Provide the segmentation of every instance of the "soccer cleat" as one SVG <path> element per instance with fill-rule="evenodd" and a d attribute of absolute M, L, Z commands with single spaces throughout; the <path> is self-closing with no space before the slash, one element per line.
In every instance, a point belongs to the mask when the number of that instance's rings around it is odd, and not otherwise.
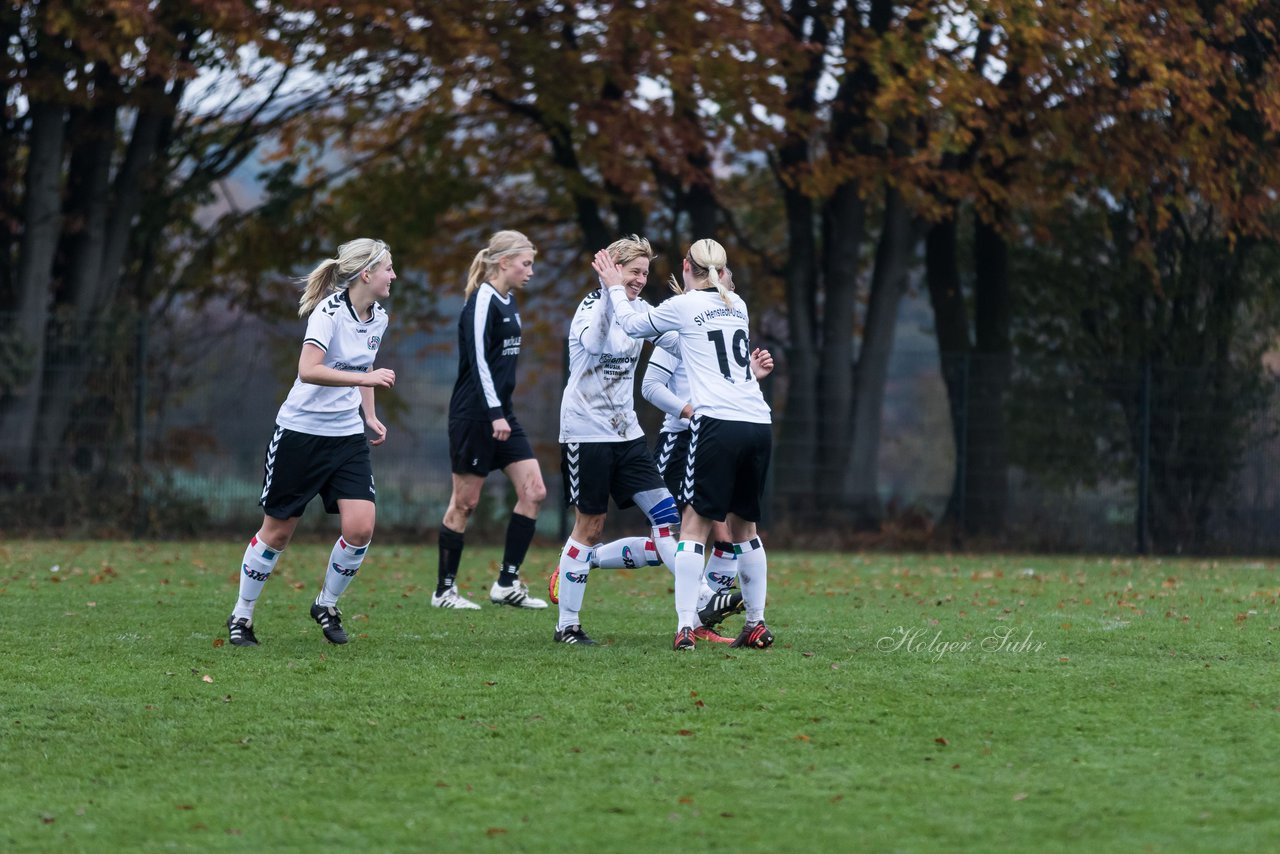
<path fill-rule="evenodd" d="M 698 617 L 703 626 L 709 628 L 716 628 L 726 617 L 744 610 L 743 598 L 740 592 L 726 592 L 714 594 L 704 607 L 698 611 Z"/>
<path fill-rule="evenodd" d="M 693 650 L 695 647 L 695 635 L 694 630 L 690 627 L 681 627 L 677 632 L 673 641 L 673 650 Z"/>
<path fill-rule="evenodd" d="M 492 586 L 490 592 L 490 600 L 493 604 L 510 606 L 529 609 L 544 609 L 548 607 L 547 602 L 529 595 L 527 585 L 518 579 L 509 586 L 503 586 L 496 582 Z"/>
<path fill-rule="evenodd" d="M 733 639 L 719 634 L 713 629 L 704 626 L 700 626 L 693 629 L 693 637 L 698 640 L 704 640 L 709 642 L 725 644 L 731 644 Z"/>
<path fill-rule="evenodd" d="M 765 649 L 774 643 L 774 637 L 764 622 L 762 621 L 752 624 L 746 624 L 740 633 L 729 646 L 736 648 L 746 647 L 758 649 Z"/>
<path fill-rule="evenodd" d="M 327 641 L 339 645 L 348 643 L 348 636 L 342 626 L 340 611 L 334 606 L 323 606 L 314 602 L 310 610 L 311 616 L 320 626 Z"/>
<path fill-rule="evenodd" d="M 242 617 L 237 619 L 233 614 L 227 621 L 230 643 L 236 646 L 256 646 L 260 644 L 253 630 L 251 619 Z"/>
<path fill-rule="evenodd" d="M 595 645 L 595 641 L 585 634 L 582 628 L 579 624 L 575 624 L 562 629 L 557 629 L 554 635 L 554 641 L 558 643 L 589 645 Z"/>
<path fill-rule="evenodd" d="M 442 594 L 433 594 L 431 600 L 431 606 L 438 608 L 465 609 L 481 609 L 479 605 L 461 596 L 455 584 L 444 591 Z"/>
<path fill-rule="evenodd" d="M 559 594 L 560 571 L 557 565 L 548 579 L 548 585 L 549 599 L 552 604 L 559 604 Z"/>

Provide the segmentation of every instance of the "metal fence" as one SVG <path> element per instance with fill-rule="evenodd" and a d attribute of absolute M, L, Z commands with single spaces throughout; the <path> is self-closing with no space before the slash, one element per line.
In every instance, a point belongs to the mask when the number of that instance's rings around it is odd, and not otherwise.
<path fill-rule="evenodd" d="M 940 358 L 916 338 L 894 355 L 886 385 L 874 494 L 883 515 L 877 529 L 858 532 L 840 520 L 846 504 L 869 488 L 825 469 L 820 483 L 806 484 L 780 463 L 773 467 L 764 529 L 779 546 L 939 548 L 971 547 L 1112 553 L 1280 554 L 1280 442 L 1275 433 L 1280 384 L 1259 367 L 1254 414 L 1243 422 L 1224 405 L 1220 378 L 1198 370 L 1159 369 L 1151 365 L 1057 364 L 1043 358 L 1014 357 L 1000 377 L 1001 418 L 984 418 L 977 404 L 987 398 L 974 355 Z M 45 387 L 74 395 L 69 433 L 38 474 L 12 460 L 0 466 L 0 501 L 6 535 L 197 537 L 251 532 L 258 523 L 263 455 L 277 409 L 294 377 L 300 334 L 299 321 L 270 323 L 231 311 L 205 309 L 158 328 L 102 330 L 110 350 L 93 363 L 87 385 L 73 390 L 51 381 Z M 374 450 L 380 539 L 432 540 L 450 496 L 446 417 L 457 359 L 451 330 L 390 336 L 378 363 L 396 369 L 396 389 L 378 395 L 379 416 L 391 427 L 388 442 Z M 550 493 L 538 525 L 541 537 L 559 541 L 572 523 L 560 497 L 558 407 L 564 375 L 563 347 L 550 336 L 522 354 L 516 412 L 535 446 Z M 512 502 L 505 479 L 495 475 L 489 482 L 472 530 L 498 537 Z M 998 528 L 972 531 L 963 523 L 976 505 L 998 509 Z M 608 536 L 643 531 L 644 519 L 634 510 L 611 517 Z M 332 533 L 334 525 L 313 502 L 299 531 Z M 20 371 L 0 375 L 0 409 L 15 405 Z M 651 436 L 661 419 L 637 394 L 642 421 Z M 785 419 L 785 395 L 776 394 L 775 431 Z M 784 358 L 772 382 L 779 391 L 788 383 Z M 815 501 L 824 508 L 819 525 L 812 524 Z M 1003 431 L 1003 441 L 991 442 L 990 429 Z"/>

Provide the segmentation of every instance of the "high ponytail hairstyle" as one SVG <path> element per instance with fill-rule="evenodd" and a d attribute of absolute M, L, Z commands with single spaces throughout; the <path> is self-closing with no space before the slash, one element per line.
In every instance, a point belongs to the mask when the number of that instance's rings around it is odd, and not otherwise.
<path fill-rule="evenodd" d="M 389 246 L 383 241 L 370 238 L 360 238 L 341 244 L 338 248 L 337 257 L 327 259 L 319 264 L 304 280 L 305 286 L 299 301 L 299 317 L 306 317 L 329 295 L 339 290 L 346 289 L 363 271 L 377 269 L 379 264 L 387 260 L 390 254 Z"/>
<path fill-rule="evenodd" d="M 501 258 L 525 252 L 530 252 L 536 254 L 537 250 L 528 238 L 518 230 L 501 230 L 492 235 L 487 247 L 476 254 L 471 264 L 463 298 L 468 298 L 483 281 L 490 281 L 498 268 Z"/>
<path fill-rule="evenodd" d="M 690 264 L 692 277 L 696 280 L 708 280 L 711 285 L 715 286 L 726 306 L 731 308 L 730 291 L 722 281 L 721 276 L 727 265 L 727 255 L 723 246 L 713 239 L 706 238 L 695 241 L 691 246 L 686 257 Z"/>

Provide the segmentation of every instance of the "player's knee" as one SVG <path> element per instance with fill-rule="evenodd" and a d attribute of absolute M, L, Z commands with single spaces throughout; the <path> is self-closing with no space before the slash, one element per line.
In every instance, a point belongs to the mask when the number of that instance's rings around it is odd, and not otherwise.
<path fill-rule="evenodd" d="M 350 545 L 358 547 L 367 546 L 371 541 L 374 530 L 374 523 L 372 519 L 366 522 L 350 523 L 342 525 L 342 537 Z"/>
<path fill-rule="evenodd" d="M 521 492 L 520 499 L 525 502 L 539 505 L 545 500 L 547 493 L 545 484 L 540 480 L 535 483 L 525 485 Z"/>
<path fill-rule="evenodd" d="M 637 504 L 644 512 L 653 526 L 676 525 L 680 523 L 680 512 L 675 500 L 666 489 L 652 490 L 636 494 L 634 498 Z"/>
<path fill-rule="evenodd" d="M 478 497 L 466 496 L 454 496 L 451 502 L 449 509 L 467 518 L 473 514 L 478 504 Z"/>
<path fill-rule="evenodd" d="M 284 550 L 290 543 L 293 531 L 292 527 L 286 527 L 282 525 L 272 525 L 268 523 L 263 525 L 255 535 L 258 540 L 273 550 L 279 552 Z"/>

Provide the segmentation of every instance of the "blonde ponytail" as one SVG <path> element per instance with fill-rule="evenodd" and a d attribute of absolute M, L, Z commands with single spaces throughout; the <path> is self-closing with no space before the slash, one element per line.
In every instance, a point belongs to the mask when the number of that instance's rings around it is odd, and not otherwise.
<path fill-rule="evenodd" d="M 389 246 L 383 241 L 370 238 L 360 238 L 339 245 L 337 257 L 324 260 L 303 280 L 305 287 L 299 301 L 299 317 L 307 317 L 329 295 L 350 285 L 363 272 L 374 269 L 387 258 L 390 252 Z"/>
<path fill-rule="evenodd" d="M 691 268 L 691 272 L 695 280 L 705 279 L 715 286 L 726 306 L 732 308 L 731 291 L 721 282 L 721 273 L 727 266 L 727 257 L 724 247 L 715 240 L 707 238 L 695 241 L 691 246 L 687 255 Z"/>
<path fill-rule="evenodd" d="M 536 254 L 537 250 L 528 238 L 518 230 L 501 230 L 492 235 L 487 247 L 476 254 L 470 266 L 463 298 L 468 298 L 483 281 L 491 281 L 499 267 L 499 261 L 504 257 L 525 252 Z"/>

